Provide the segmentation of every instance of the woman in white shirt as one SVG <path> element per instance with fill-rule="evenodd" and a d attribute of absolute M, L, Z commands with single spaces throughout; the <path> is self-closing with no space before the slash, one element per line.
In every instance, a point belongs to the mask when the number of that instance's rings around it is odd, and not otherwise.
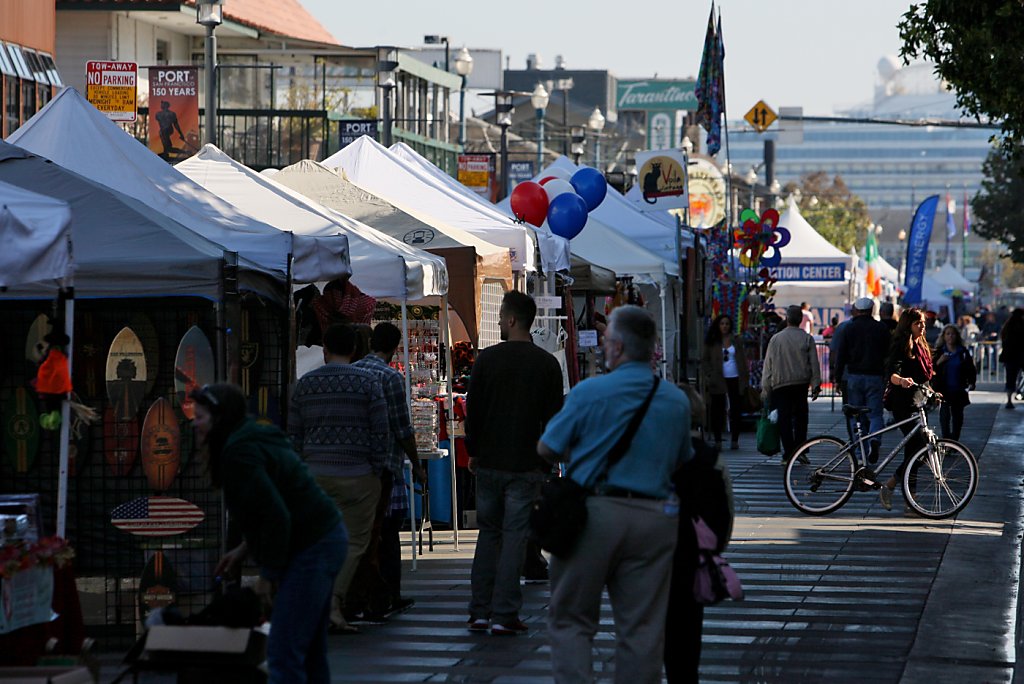
<path fill-rule="evenodd" d="M 741 427 L 741 390 L 748 385 L 748 367 L 742 341 L 733 334 L 733 323 L 730 317 L 723 314 L 715 318 L 706 335 L 701 361 L 701 370 L 705 395 L 709 398 L 709 408 L 712 432 L 717 447 L 721 446 L 727 403 L 730 419 L 731 449 L 738 450 L 738 440 Z"/>

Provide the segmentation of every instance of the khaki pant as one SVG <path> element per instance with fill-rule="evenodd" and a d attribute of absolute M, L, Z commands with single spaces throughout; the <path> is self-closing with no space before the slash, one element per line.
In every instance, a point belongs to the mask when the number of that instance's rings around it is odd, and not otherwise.
<path fill-rule="evenodd" d="M 349 549 L 343 565 L 335 580 L 333 593 L 342 604 L 360 561 L 366 550 L 371 538 L 376 506 L 381 495 L 381 482 L 379 476 L 372 474 L 355 477 L 340 477 L 318 476 L 315 480 L 328 496 L 332 498 L 341 512 L 349 537 Z"/>
<path fill-rule="evenodd" d="M 588 522 L 577 546 L 568 558 L 552 557 L 550 568 L 551 594 L 547 624 L 550 640 L 554 679 L 561 684 L 593 681 L 592 651 L 594 638 L 599 628 L 602 589 L 607 586 L 613 612 L 616 633 L 615 682 L 622 684 L 655 684 L 661 682 L 665 622 L 674 549 L 676 544 L 678 517 L 665 514 L 663 501 L 592 496 L 587 499 Z"/>

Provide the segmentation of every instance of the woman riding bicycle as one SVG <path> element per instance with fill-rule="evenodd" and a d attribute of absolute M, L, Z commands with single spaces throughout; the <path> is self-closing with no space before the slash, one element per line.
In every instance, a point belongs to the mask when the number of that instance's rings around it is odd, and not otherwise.
<path fill-rule="evenodd" d="M 902 313 L 894 333 L 885 369 L 889 380 L 887 406 L 892 412 L 897 423 L 910 417 L 916 412 L 914 384 L 927 384 L 934 375 L 931 352 L 925 338 L 926 318 L 922 309 L 908 308 Z M 901 480 L 909 459 L 926 446 L 926 440 L 919 430 L 904 447 L 904 458 L 896 472 L 880 489 L 880 500 L 885 510 L 892 510 L 892 495 L 897 483 Z M 900 427 L 905 435 L 916 427 L 912 422 Z"/>

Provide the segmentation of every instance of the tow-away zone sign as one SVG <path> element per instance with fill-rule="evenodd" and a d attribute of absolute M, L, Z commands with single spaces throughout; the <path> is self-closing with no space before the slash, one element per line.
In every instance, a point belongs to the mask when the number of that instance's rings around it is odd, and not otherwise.
<path fill-rule="evenodd" d="M 117 122 L 135 122 L 137 114 L 137 63 L 131 62 L 97 61 L 87 61 L 87 75 L 86 96 L 89 102 L 110 119 Z"/>

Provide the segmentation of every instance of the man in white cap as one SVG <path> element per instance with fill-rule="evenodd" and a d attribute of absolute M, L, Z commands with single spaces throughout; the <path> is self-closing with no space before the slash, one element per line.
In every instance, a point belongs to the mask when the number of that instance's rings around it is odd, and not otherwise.
<path fill-rule="evenodd" d="M 884 427 L 883 412 L 883 395 L 885 386 L 884 367 L 890 344 L 890 334 L 887 326 L 872 317 L 874 302 L 871 298 L 863 297 L 854 302 L 851 321 L 838 332 L 834 355 L 835 383 L 845 382 L 845 403 L 870 408 L 868 415 L 858 418 L 866 434 L 879 431 Z M 871 440 L 868 461 L 872 464 L 877 462 L 881 438 Z"/>

